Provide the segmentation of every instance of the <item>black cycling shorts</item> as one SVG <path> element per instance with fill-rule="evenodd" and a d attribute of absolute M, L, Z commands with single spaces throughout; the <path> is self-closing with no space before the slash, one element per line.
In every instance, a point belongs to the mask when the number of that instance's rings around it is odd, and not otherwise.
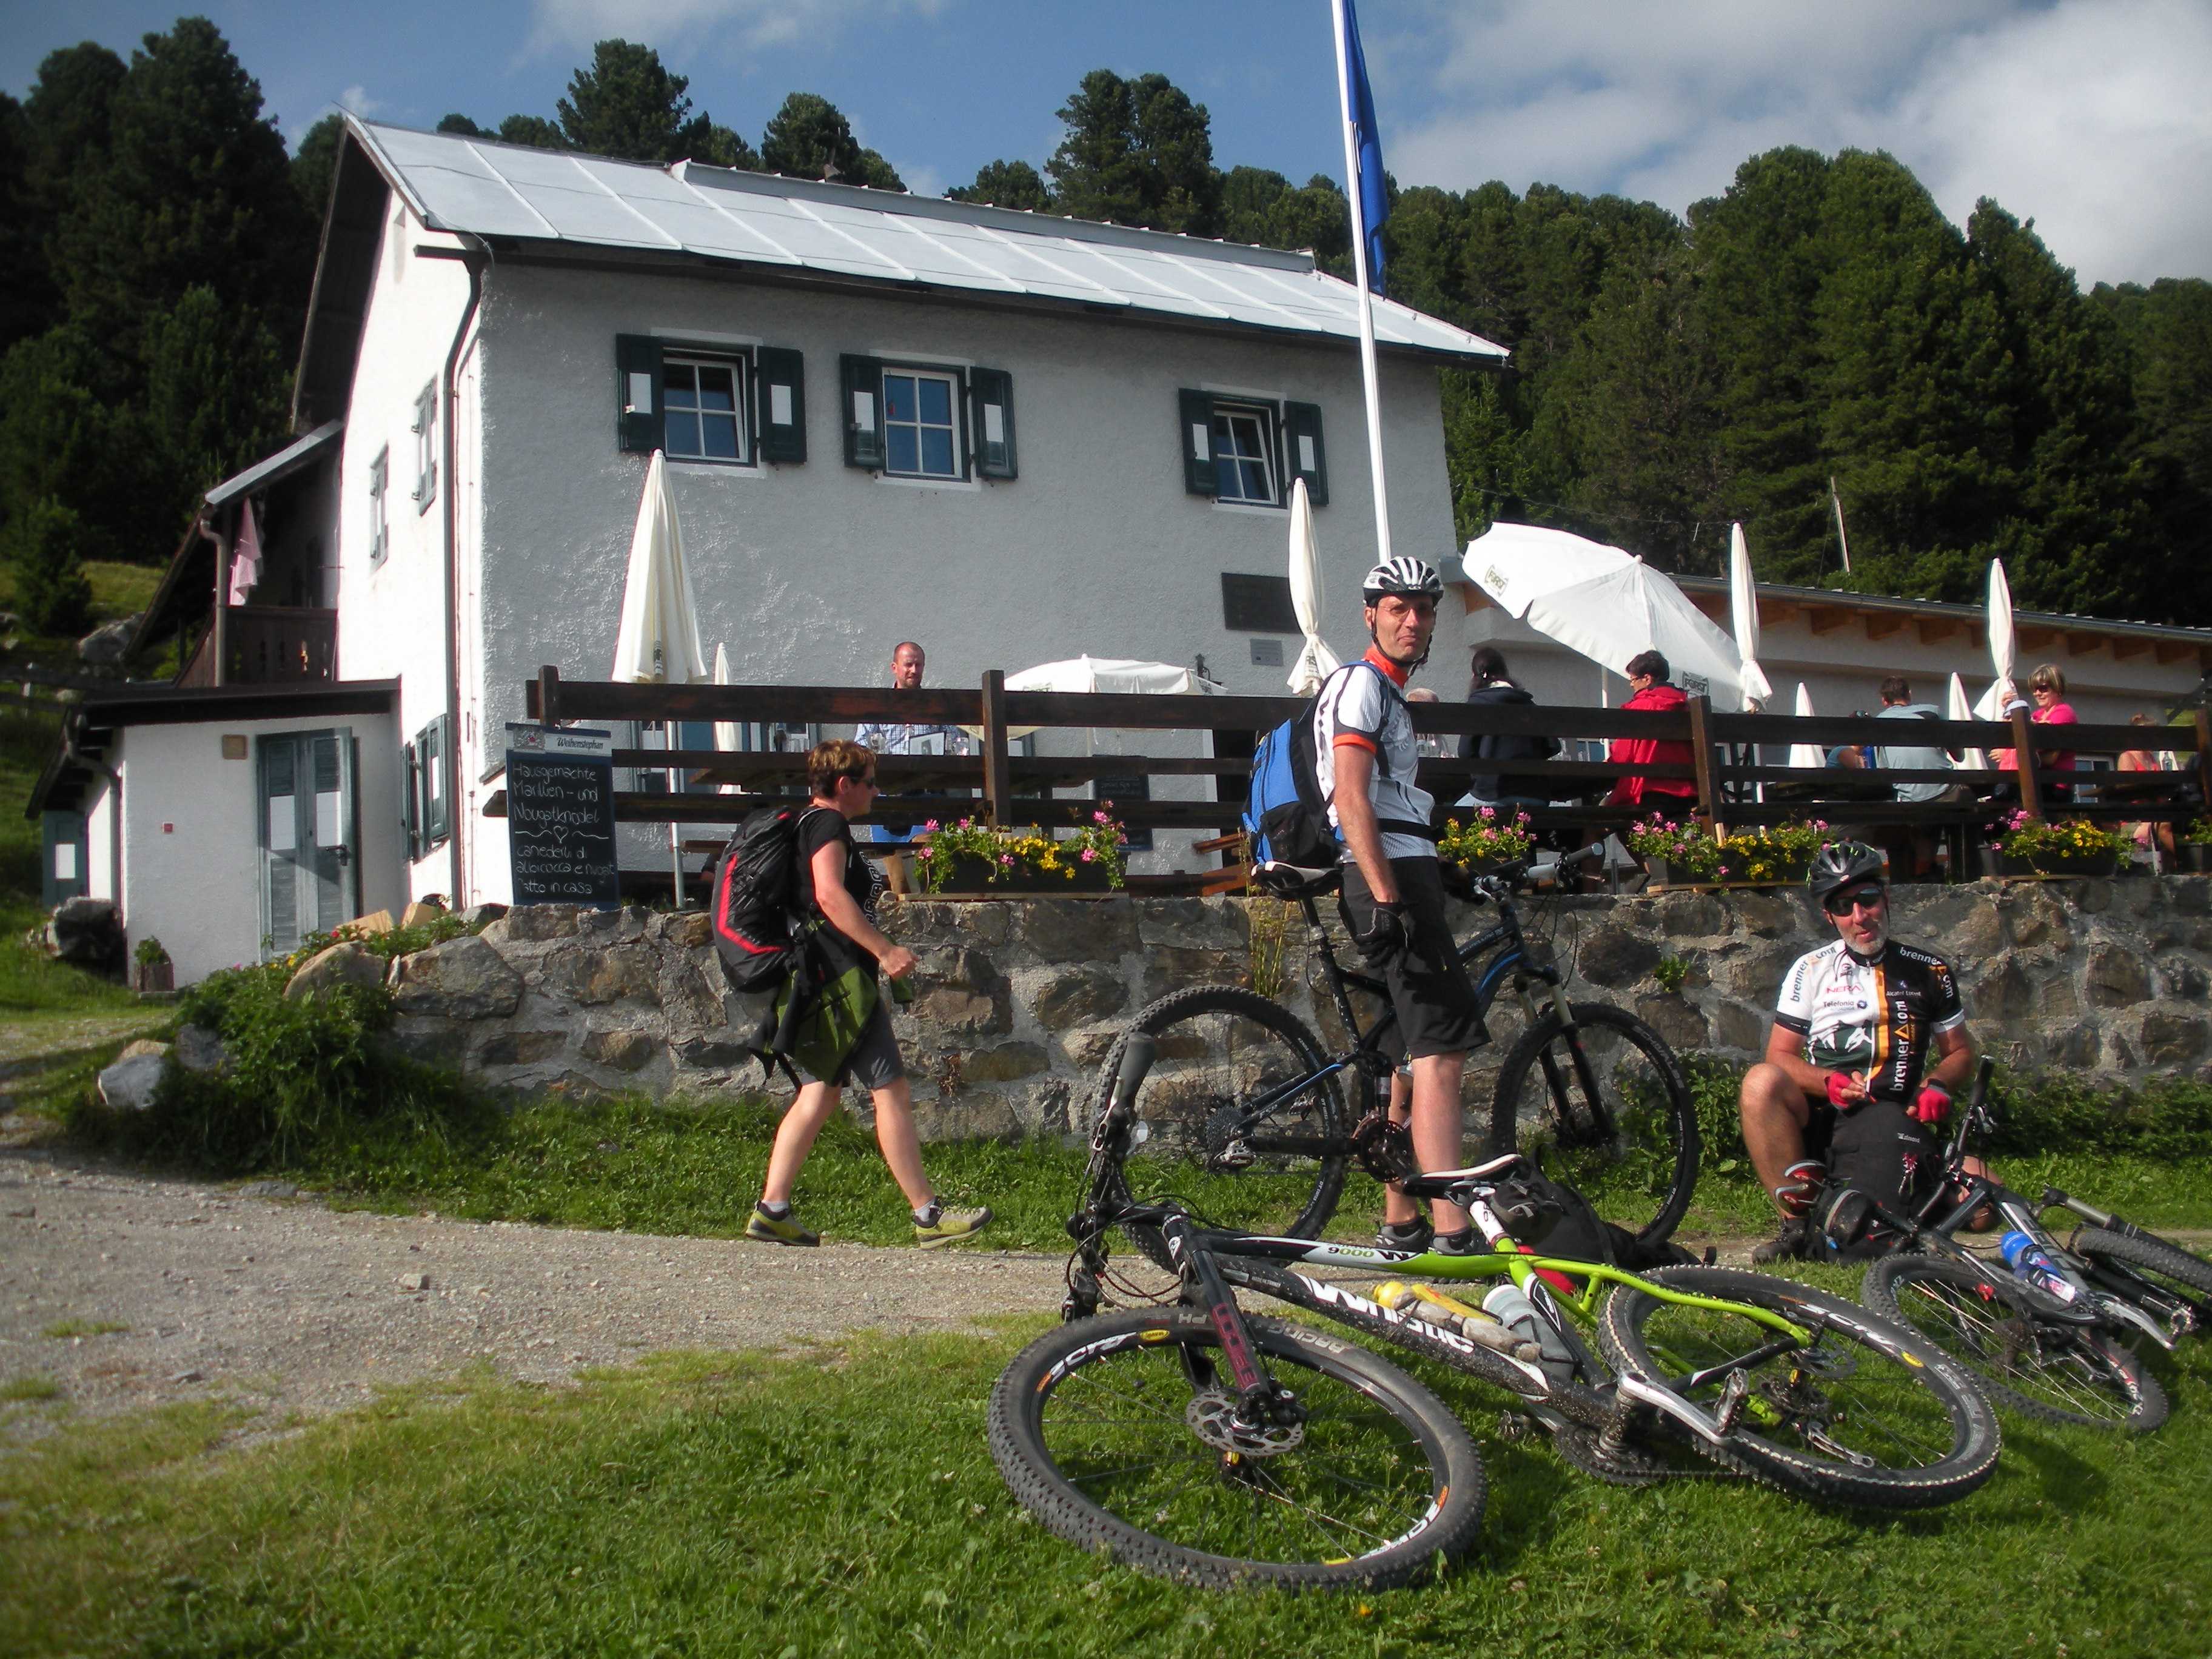
<path fill-rule="evenodd" d="M 1408 1058 L 1468 1052 L 1490 1041 L 1473 985 L 1460 958 L 1448 921 L 1438 861 L 1432 857 L 1389 860 L 1412 939 L 1412 946 L 1384 972 L 1403 1042 L 1385 1045 Z M 1346 864 L 1339 906 L 1355 939 L 1369 932 L 1374 914 L 1373 898 L 1357 865 Z"/>

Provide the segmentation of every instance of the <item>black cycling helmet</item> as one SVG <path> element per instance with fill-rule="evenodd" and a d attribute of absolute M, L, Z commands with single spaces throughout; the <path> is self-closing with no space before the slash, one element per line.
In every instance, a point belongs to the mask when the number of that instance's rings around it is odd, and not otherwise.
<path fill-rule="evenodd" d="M 1422 596 L 1441 599 L 1443 586 L 1438 570 L 1426 562 L 1407 556 L 1395 556 L 1378 563 L 1368 572 L 1363 582 L 1363 599 L 1370 607 L 1385 595 Z"/>
<path fill-rule="evenodd" d="M 1813 901 L 1825 911 L 1828 899 L 1844 889 L 1870 879 L 1887 883 L 1887 858 L 1880 849 L 1857 840 L 1845 840 L 1823 844 L 1814 854 L 1808 870 L 1806 886 Z"/>

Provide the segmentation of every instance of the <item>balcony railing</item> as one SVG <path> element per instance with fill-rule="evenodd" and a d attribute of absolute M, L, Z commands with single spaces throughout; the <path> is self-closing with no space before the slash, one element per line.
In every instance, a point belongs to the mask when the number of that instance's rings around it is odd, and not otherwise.
<path fill-rule="evenodd" d="M 216 684 L 275 684 L 328 682 L 336 679 L 336 610 L 250 605 L 227 607 L 177 678 L 179 686 L 210 686 Z M 218 638 L 222 643 L 222 673 L 219 682 L 214 671 Z"/>

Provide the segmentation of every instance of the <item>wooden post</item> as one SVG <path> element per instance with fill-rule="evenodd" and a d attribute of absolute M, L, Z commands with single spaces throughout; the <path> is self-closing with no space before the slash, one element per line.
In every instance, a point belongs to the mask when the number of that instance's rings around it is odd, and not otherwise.
<path fill-rule="evenodd" d="M 539 723 L 550 726 L 557 723 L 561 680 L 557 666 L 550 664 L 541 665 L 536 684 L 536 702 L 535 717 Z"/>
<path fill-rule="evenodd" d="M 2033 735 L 2035 729 L 2024 709 L 2015 709 L 2010 715 L 2014 745 L 2015 768 L 2022 809 L 2031 821 L 2040 822 L 2044 817 Z"/>
<path fill-rule="evenodd" d="M 1718 775 L 1714 763 L 1715 750 L 1709 724 L 1711 710 L 1709 697 L 1702 693 L 1690 696 L 1687 702 L 1695 787 L 1717 841 L 1724 839 L 1728 831 L 1720 814 L 1721 801 L 1718 787 Z"/>
<path fill-rule="evenodd" d="M 984 812 L 987 822 L 994 827 L 1006 827 L 1006 804 L 1012 797 L 1006 724 L 1005 674 L 1002 669 L 986 670 L 981 680 L 981 732 L 984 792 Z"/>
<path fill-rule="evenodd" d="M 2200 705 L 2193 714 L 2197 744 L 2195 763 L 2201 802 L 2206 813 L 2212 816 L 2212 712 Z M 2176 832 L 2186 828 L 2185 822 L 2175 824 Z"/>

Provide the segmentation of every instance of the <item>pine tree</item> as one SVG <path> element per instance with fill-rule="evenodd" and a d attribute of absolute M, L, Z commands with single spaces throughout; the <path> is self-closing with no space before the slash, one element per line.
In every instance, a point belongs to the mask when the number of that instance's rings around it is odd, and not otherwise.
<path fill-rule="evenodd" d="M 596 43 L 592 66 L 574 71 L 568 94 L 556 106 L 562 133 L 570 147 L 593 155 L 659 163 L 679 159 L 680 137 L 691 112 L 688 77 L 669 73 L 653 48 L 613 38 Z"/>
<path fill-rule="evenodd" d="M 499 126 L 497 136 L 500 140 L 508 143 L 556 151 L 565 151 L 571 148 L 559 124 L 541 117 L 518 113 L 505 118 Z"/>
<path fill-rule="evenodd" d="M 1158 73 L 1126 80 L 1109 70 L 1091 70 L 1058 113 L 1065 126 L 1065 137 L 1046 166 L 1057 209 L 1070 216 L 1210 236 L 1218 233 L 1221 181 L 1213 164 L 1208 112 Z"/>
<path fill-rule="evenodd" d="M 319 225 L 326 210 L 336 171 L 340 142 L 344 130 L 343 118 L 334 112 L 322 117 L 303 135 L 294 153 L 290 167 L 292 180 L 304 206 Z"/>
<path fill-rule="evenodd" d="M 879 189 L 904 190 L 904 183 L 884 157 L 858 143 L 845 116 L 826 99 L 811 93 L 792 93 L 767 125 L 760 149 L 760 166 L 767 171 L 799 178 L 820 179 Z"/>
<path fill-rule="evenodd" d="M 76 515 L 71 509 L 48 496 L 33 501 L 10 526 L 9 554 L 14 568 L 16 606 L 27 627 L 40 634 L 73 635 L 82 631 L 89 619 L 90 588 L 83 571 Z"/>
<path fill-rule="evenodd" d="M 1042 212 L 1053 210 L 1048 190 L 1038 171 L 1027 161 L 1000 160 L 984 165 L 969 185 L 955 187 L 945 191 L 946 199 L 991 204 L 1014 210 Z"/>

